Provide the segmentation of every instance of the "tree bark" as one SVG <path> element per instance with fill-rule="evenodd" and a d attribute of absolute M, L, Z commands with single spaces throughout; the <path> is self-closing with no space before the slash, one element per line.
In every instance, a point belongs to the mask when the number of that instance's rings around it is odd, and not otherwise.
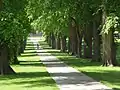
<path fill-rule="evenodd" d="M 100 31 L 98 30 L 99 26 L 99 24 L 98 26 L 96 20 L 94 20 L 93 23 L 93 61 L 100 61 L 101 57 L 100 50 Z"/>
<path fill-rule="evenodd" d="M 8 50 L 6 46 L 3 46 L 0 50 L 0 74 L 3 75 L 10 74 L 14 74 L 15 73 L 11 67 L 10 68 L 8 57 Z"/>
<path fill-rule="evenodd" d="M 71 47 L 71 40 L 69 36 L 68 43 L 67 49 L 68 47 L 68 53 L 71 53 L 72 52 Z"/>
<path fill-rule="evenodd" d="M 116 66 L 117 65 L 116 56 L 116 45 L 115 45 L 113 31 L 111 30 L 107 33 L 109 34 L 106 34 L 102 35 L 103 43 L 103 59 L 102 57 L 103 61 L 103 66 Z"/>
<path fill-rule="evenodd" d="M 75 19 L 71 17 L 70 31 L 70 37 L 71 47 L 72 55 L 77 55 L 77 49 L 78 51 L 77 46 L 78 42 L 77 41 L 77 33 L 76 28 L 77 30 L 76 26 L 76 22 Z"/>
<path fill-rule="evenodd" d="M 48 38 L 48 42 L 49 46 L 52 46 L 52 37 L 51 33 L 49 33 Z"/>
<path fill-rule="evenodd" d="M 88 58 L 92 59 L 92 28 L 91 27 L 92 23 L 85 25 L 84 34 L 84 58 Z M 90 31 L 89 33 L 87 32 Z"/>
<path fill-rule="evenodd" d="M 24 53 L 25 45 L 23 39 L 22 39 L 20 43 L 19 50 L 18 54 L 21 55 L 19 54 Z"/>
<path fill-rule="evenodd" d="M 102 33 L 102 56 L 103 66 L 114 66 L 114 64 L 116 63 L 116 59 L 115 55 L 116 57 L 116 52 L 114 44 L 114 37 L 113 36 L 114 28 L 112 28 L 107 32 L 109 33 Z M 106 24 L 105 23 L 105 22 L 107 15 L 106 11 L 106 7 L 105 3 L 108 1 L 106 0 L 103 2 L 104 8 L 102 16 L 102 25 Z"/>
<path fill-rule="evenodd" d="M 59 34 L 56 39 L 56 49 L 60 50 L 61 49 L 60 38 L 60 34 Z"/>
<path fill-rule="evenodd" d="M 102 35 L 103 45 L 103 66 L 113 66 L 112 61 L 111 54 L 112 56 L 112 49 L 111 51 L 112 43 L 112 31 L 111 31 L 109 32 L 107 33 L 109 34 L 104 34 Z"/>
<path fill-rule="evenodd" d="M 76 34 L 77 32 L 77 55 L 78 57 L 82 57 L 82 50 L 81 52 L 82 48 L 82 43 L 83 31 L 81 30 L 80 29 L 78 24 L 76 22 L 77 28 L 76 32 L 77 30 Z"/>
<path fill-rule="evenodd" d="M 52 49 L 55 49 L 56 45 L 56 43 L 54 33 L 52 33 Z"/>
<path fill-rule="evenodd" d="M 61 39 L 61 50 L 62 52 L 66 52 L 67 49 L 66 44 L 66 36 L 62 36 Z"/>
<path fill-rule="evenodd" d="M 14 49 L 13 47 L 13 58 L 12 62 L 13 60 L 12 64 L 19 64 L 18 57 L 17 59 L 18 53 L 18 51 L 16 50 L 18 50 L 16 46 Z"/>
<path fill-rule="evenodd" d="M 117 47 L 115 42 L 114 35 L 114 31 L 112 31 L 112 46 L 111 51 L 112 49 L 112 55 L 111 56 L 113 65 L 116 66 L 118 65 L 118 63 L 116 59 L 116 47 Z"/>

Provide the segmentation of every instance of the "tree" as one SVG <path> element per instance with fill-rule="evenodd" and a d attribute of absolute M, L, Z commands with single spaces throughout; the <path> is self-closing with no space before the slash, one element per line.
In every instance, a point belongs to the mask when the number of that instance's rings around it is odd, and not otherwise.
<path fill-rule="evenodd" d="M 0 51 L 1 54 L 0 59 L 0 74 L 8 74 L 15 73 L 10 66 L 10 63 L 14 63 L 14 64 L 18 63 L 17 57 L 18 55 L 18 48 L 20 47 L 20 43 L 21 39 L 26 39 L 23 37 L 27 37 L 28 33 L 29 35 L 30 29 L 30 25 L 28 19 L 27 15 L 26 17 L 25 8 L 26 0 L 22 0 L 18 2 L 17 0 L 3 0 L 2 9 L 0 13 L 0 21 L 1 19 L 0 26 L 0 48 L 1 46 Z"/>
<path fill-rule="evenodd" d="M 102 17 L 103 21 L 102 19 L 103 25 L 102 30 L 101 34 L 102 32 L 102 40 L 103 44 L 102 44 L 103 46 L 102 47 L 103 57 L 102 55 L 103 62 L 103 66 L 112 66 L 117 64 L 116 62 L 116 58 L 112 58 L 117 56 L 115 55 L 116 49 L 113 47 L 115 47 L 114 44 L 115 46 L 114 38 L 113 34 L 116 29 L 118 28 L 119 24 L 118 20 L 119 20 L 118 16 L 115 14 L 119 12 L 117 10 L 118 6 L 116 5 L 120 4 L 120 3 L 116 2 L 118 1 L 110 2 L 110 3 L 106 1 L 108 0 L 103 0 L 103 19 Z M 114 7 L 115 9 L 112 8 Z"/>

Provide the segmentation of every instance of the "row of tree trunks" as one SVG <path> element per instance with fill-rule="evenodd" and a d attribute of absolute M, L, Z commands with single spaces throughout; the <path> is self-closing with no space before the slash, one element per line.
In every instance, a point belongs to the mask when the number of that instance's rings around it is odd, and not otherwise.
<path fill-rule="evenodd" d="M 80 30 L 80 26 L 79 26 L 74 18 L 71 18 L 72 20 L 69 26 L 70 27 L 69 31 L 70 30 L 69 34 L 68 47 L 68 52 L 72 53 L 72 55 L 77 55 L 79 57 L 89 58 L 94 60 L 94 59 L 98 61 L 100 58 L 100 34 L 99 36 L 100 32 L 98 29 L 99 27 L 98 23 L 94 22 L 92 22 L 83 26 L 82 29 L 83 30 Z M 82 53 L 82 41 L 84 38 L 84 53 Z M 89 34 L 88 32 L 89 30 Z"/>
<path fill-rule="evenodd" d="M 78 25 L 75 19 L 71 17 L 71 21 L 69 25 L 69 34 L 68 47 L 68 53 L 72 53 L 70 54 L 74 55 L 78 57 L 82 57 L 82 44 L 83 32 L 80 28 L 79 23 Z"/>
<path fill-rule="evenodd" d="M 100 12 L 96 18 L 88 24 L 84 24 L 84 26 L 83 26 L 81 31 L 79 26 L 74 18 L 71 18 L 71 21 L 69 26 L 69 30 L 68 43 L 66 41 L 66 39 L 67 37 L 59 35 L 58 34 L 56 38 L 52 32 L 51 34 L 48 38 L 48 41 L 49 43 L 51 39 L 51 44 L 52 48 L 61 49 L 61 51 L 66 52 L 64 51 L 68 50 L 68 53 L 72 53 L 70 54 L 80 57 L 88 58 L 92 60 L 93 61 L 101 61 L 101 58 L 103 62 L 103 66 L 111 66 L 116 65 L 116 45 L 115 45 L 113 33 L 114 33 L 114 29 L 109 31 L 108 34 L 104 34 L 100 35 L 100 31 L 101 33 L 99 26 L 100 24 L 105 22 L 105 20 L 106 16 Z M 84 52 L 82 52 L 82 41 L 84 38 Z M 104 17 L 104 20 L 102 20 L 102 17 Z M 101 44 L 102 46 L 102 52 L 101 49 Z M 88 32 L 89 30 L 89 34 Z M 65 44 L 69 44 L 67 45 Z M 67 46 L 67 48 L 65 47 Z M 102 58 L 101 56 L 102 54 Z"/>
<path fill-rule="evenodd" d="M 66 39 L 67 37 L 63 35 L 62 36 L 59 32 L 58 35 L 53 34 L 55 33 L 51 33 L 47 36 L 46 40 L 49 45 L 50 46 L 54 49 L 57 49 L 63 51 L 61 52 L 66 52 L 67 49 L 66 44 L 67 44 Z"/>

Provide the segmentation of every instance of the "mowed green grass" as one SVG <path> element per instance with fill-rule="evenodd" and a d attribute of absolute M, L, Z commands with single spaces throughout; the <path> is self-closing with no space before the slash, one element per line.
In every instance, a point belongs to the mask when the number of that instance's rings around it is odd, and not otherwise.
<path fill-rule="evenodd" d="M 57 57 L 61 60 L 63 61 L 70 66 L 73 67 L 81 72 L 82 72 L 87 75 L 93 78 L 98 81 L 99 81 L 108 86 L 112 88 L 114 89 L 112 90 L 120 90 L 120 67 L 104 67 L 100 66 L 103 64 L 99 62 L 91 62 L 91 60 L 86 59 L 76 58 L 75 56 L 71 56 L 66 53 L 63 53 L 59 51 L 55 51 L 53 48 L 53 52 L 50 48 L 50 51 L 47 52 L 49 52 L 53 55 Z M 40 42 L 43 48 L 44 46 L 44 49 L 46 45 L 48 49 L 47 43 L 42 41 L 42 39 Z"/>
<path fill-rule="evenodd" d="M 0 90 L 59 90 L 56 84 L 52 79 L 46 70 L 45 66 L 40 62 L 40 56 L 37 56 L 37 55 L 36 51 L 35 51 L 32 43 L 28 43 L 28 45 L 26 49 L 24 54 L 23 54 L 19 57 L 18 58 L 20 62 L 20 64 L 18 65 L 12 65 L 12 67 L 15 71 L 16 73 L 17 74 L 13 75 L 0 76 Z"/>

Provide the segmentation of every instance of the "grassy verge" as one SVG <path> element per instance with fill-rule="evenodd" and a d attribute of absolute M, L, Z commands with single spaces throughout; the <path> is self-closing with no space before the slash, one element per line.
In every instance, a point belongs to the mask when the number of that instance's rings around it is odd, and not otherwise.
<path fill-rule="evenodd" d="M 32 43 L 28 43 L 27 45 L 28 45 L 24 53 L 25 54 L 23 54 L 19 57 L 18 58 L 20 62 L 20 64 L 18 65 L 12 65 L 12 67 L 16 72 L 17 74 L 14 75 L 0 76 L 0 90 L 58 90 L 58 89 L 55 83 L 50 76 L 46 70 L 45 66 L 40 62 L 40 58 L 35 51 L 33 46 Z"/>
<path fill-rule="evenodd" d="M 101 67 L 101 63 L 97 62 L 92 62 L 89 60 L 78 58 L 77 58 L 73 56 L 71 56 L 66 53 L 62 53 L 59 51 L 57 51 L 53 50 L 53 52 L 50 48 L 50 51 L 47 52 L 49 52 L 53 55 L 57 57 L 61 60 L 65 62 L 67 64 L 73 67 L 81 72 L 82 72 L 98 81 L 99 81 L 108 86 L 112 88 L 114 89 L 112 90 L 120 90 L 120 67 Z M 45 46 L 47 46 L 46 50 L 48 48 L 47 43 L 42 41 L 40 41 L 41 46 L 44 47 L 45 50 Z"/>

